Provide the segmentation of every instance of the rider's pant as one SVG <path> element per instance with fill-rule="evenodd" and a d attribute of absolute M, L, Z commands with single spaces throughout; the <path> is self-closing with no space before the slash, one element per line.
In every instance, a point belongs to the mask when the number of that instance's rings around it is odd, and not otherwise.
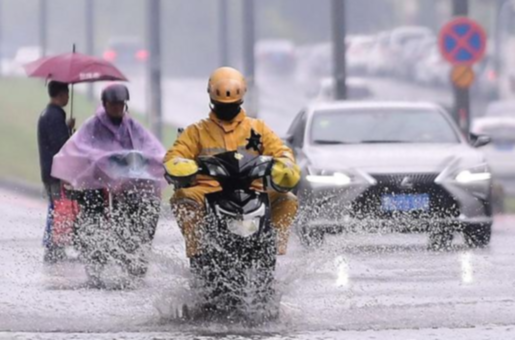
<path fill-rule="evenodd" d="M 186 253 L 189 258 L 198 254 L 201 226 L 203 222 L 205 214 L 205 202 L 204 198 L 206 194 L 212 193 L 220 191 L 220 187 L 202 186 L 202 185 L 177 190 L 171 200 L 171 206 L 186 243 Z M 269 191 L 269 195 L 271 204 L 271 221 L 277 232 L 277 238 L 278 254 L 282 255 L 286 253 L 287 245 L 290 232 L 290 228 L 296 216 L 298 208 L 298 204 L 297 197 L 291 193 L 281 193 L 274 191 Z"/>

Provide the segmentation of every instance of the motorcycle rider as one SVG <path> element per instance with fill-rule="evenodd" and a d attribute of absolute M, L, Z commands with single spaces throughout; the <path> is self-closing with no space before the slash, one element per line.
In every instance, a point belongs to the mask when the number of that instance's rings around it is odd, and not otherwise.
<path fill-rule="evenodd" d="M 106 190 L 114 194 L 113 204 L 121 213 L 113 219 L 131 217 L 135 214 L 143 214 L 147 222 L 140 226 L 145 228 L 147 244 L 152 241 L 157 225 L 159 214 L 161 189 L 163 184 L 162 177 L 164 173 L 161 162 L 165 150 L 159 141 L 139 123 L 130 117 L 127 112 L 127 102 L 130 98 L 129 92 L 126 86 L 121 84 L 114 84 L 105 88 L 101 94 L 102 105 L 97 111 L 95 115 L 86 121 L 55 157 L 52 169 L 52 176 L 60 179 L 69 184 L 74 190 L 78 191 L 80 196 L 79 200 L 82 218 L 87 222 L 95 224 L 98 219 L 104 213 L 107 199 Z M 109 170 L 110 162 L 105 168 L 99 168 L 107 157 L 126 154 L 133 151 L 140 152 L 148 159 L 145 160 L 153 178 L 158 178 L 158 181 L 134 180 L 103 173 Z M 141 205 L 134 208 L 128 208 L 124 203 L 128 197 L 145 196 Z"/>
<path fill-rule="evenodd" d="M 230 67 L 221 67 L 213 72 L 209 79 L 207 90 L 211 101 L 209 118 L 187 127 L 164 157 L 165 170 L 172 176 L 177 177 L 193 176 L 198 170 L 196 159 L 200 156 L 212 155 L 229 151 L 237 151 L 241 154 L 273 156 L 274 160 L 271 176 L 273 190 L 269 191 L 272 212 L 271 221 L 277 232 L 278 255 L 285 255 L 291 225 L 295 219 L 298 207 L 297 197 L 288 191 L 297 185 L 300 179 L 300 169 L 296 163 L 291 149 L 284 145 L 280 138 L 260 120 L 247 117 L 245 111 L 241 106 L 247 89 L 246 81 L 240 72 Z M 199 241 L 202 230 L 201 224 L 205 215 L 204 195 L 222 190 L 216 181 L 203 176 L 197 176 L 193 186 L 177 190 L 171 200 L 171 205 L 186 243 L 186 254 L 190 259 L 199 254 Z"/>

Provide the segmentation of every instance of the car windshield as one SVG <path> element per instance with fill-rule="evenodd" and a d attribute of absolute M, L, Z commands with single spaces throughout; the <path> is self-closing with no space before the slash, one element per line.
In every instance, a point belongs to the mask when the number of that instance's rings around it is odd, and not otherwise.
<path fill-rule="evenodd" d="M 405 46 L 405 45 L 414 41 L 425 39 L 427 36 L 428 38 L 428 33 L 424 31 L 414 31 L 410 32 L 394 33 L 393 38 L 394 43 Z"/>
<path fill-rule="evenodd" d="M 315 112 L 311 128 L 311 141 L 315 144 L 349 144 L 372 143 L 460 143 L 456 132 L 442 113 L 436 110 L 418 109 L 388 109 L 378 108 L 376 109 L 359 109 L 327 110 Z"/>
<path fill-rule="evenodd" d="M 415 34 L 411 35 L 408 35 L 404 36 L 399 39 L 399 43 L 402 45 L 407 45 L 407 44 L 415 42 L 424 38 L 425 36 L 421 34 Z"/>

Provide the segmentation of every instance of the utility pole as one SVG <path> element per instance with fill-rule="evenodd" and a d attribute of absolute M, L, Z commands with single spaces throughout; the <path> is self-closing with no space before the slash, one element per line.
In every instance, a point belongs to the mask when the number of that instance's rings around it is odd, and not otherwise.
<path fill-rule="evenodd" d="M 242 0 L 243 12 L 243 48 L 244 72 L 247 82 L 248 91 L 247 96 L 247 104 L 246 106 L 249 116 L 253 117 L 257 117 L 258 107 L 258 91 L 255 80 L 255 58 L 254 51 L 255 39 L 254 4 L 255 6 L 254 0 Z"/>
<path fill-rule="evenodd" d="M 510 21 L 514 15 L 514 3 L 510 0 L 496 0 L 496 6 L 495 34 L 494 45 L 494 64 L 497 77 L 497 85 L 498 97 L 502 98 L 506 95 L 511 92 L 509 75 L 509 71 L 505 62 L 508 49 L 506 48 L 506 44 L 509 44 L 508 35 L 508 29 Z"/>
<path fill-rule="evenodd" d="M 454 100 L 455 106 L 454 114 L 456 120 L 464 132 L 468 134 L 470 130 L 470 122 L 471 118 L 470 107 L 470 93 L 469 88 L 461 88 L 453 84 L 455 102 Z M 453 0 L 453 16 L 457 17 L 461 16 L 464 17 L 468 16 L 469 12 L 469 0 Z"/>
<path fill-rule="evenodd" d="M 160 18 L 161 4 L 161 0 L 147 0 L 147 42 L 149 54 L 148 70 L 149 98 L 149 108 L 151 128 L 156 137 L 160 140 L 162 140 L 162 101 L 161 74 L 162 70 L 161 63 L 161 22 Z"/>
<path fill-rule="evenodd" d="M 39 9 L 39 41 L 42 57 L 45 57 L 47 52 L 47 0 L 40 0 L 39 3 L 40 8 Z"/>
<path fill-rule="evenodd" d="M 4 73 L 2 59 L 3 61 L 3 35 L 2 37 L 3 29 L 2 31 L 3 25 L 3 18 L 2 14 L 3 12 L 2 10 L 3 2 L 4 1 L 0 0 L 0 77 L 2 77 Z"/>
<path fill-rule="evenodd" d="M 335 84 L 335 100 L 347 100 L 346 74 L 346 48 L 345 44 L 346 32 L 345 7 L 345 0 L 332 0 L 332 18 L 333 52 L 333 76 Z"/>
<path fill-rule="evenodd" d="M 496 0 L 496 10 L 495 31 L 494 62 L 495 70 L 498 75 L 500 75 L 502 59 L 502 46 L 501 41 L 504 37 L 503 31 L 505 26 L 503 25 L 504 23 L 505 17 L 504 13 L 512 10 L 505 7 L 511 2 L 508 0 Z"/>
<path fill-rule="evenodd" d="M 85 22 L 86 44 L 86 54 L 90 55 L 94 55 L 95 51 L 94 42 L 95 37 L 94 32 L 94 0 L 85 0 Z M 87 89 L 87 96 L 88 100 L 93 101 L 94 95 L 94 88 L 92 83 L 89 83 Z"/>
<path fill-rule="evenodd" d="M 220 66 L 229 66 L 229 45 L 228 14 L 228 5 L 227 0 L 219 0 L 219 38 L 220 60 Z"/>

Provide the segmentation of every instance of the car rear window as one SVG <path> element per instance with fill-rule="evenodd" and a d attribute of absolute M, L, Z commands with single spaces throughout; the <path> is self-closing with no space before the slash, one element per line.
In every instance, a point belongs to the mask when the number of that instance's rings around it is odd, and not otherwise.
<path fill-rule="evenodd" d="M 497 125 L 493 125 L 485 127 L 481 129 L 481 133 L 490 136 L 494 142 L 515 142 L 515 125 L 507 125 L 509 124 L 503 125 L 499 124 Z"/>

